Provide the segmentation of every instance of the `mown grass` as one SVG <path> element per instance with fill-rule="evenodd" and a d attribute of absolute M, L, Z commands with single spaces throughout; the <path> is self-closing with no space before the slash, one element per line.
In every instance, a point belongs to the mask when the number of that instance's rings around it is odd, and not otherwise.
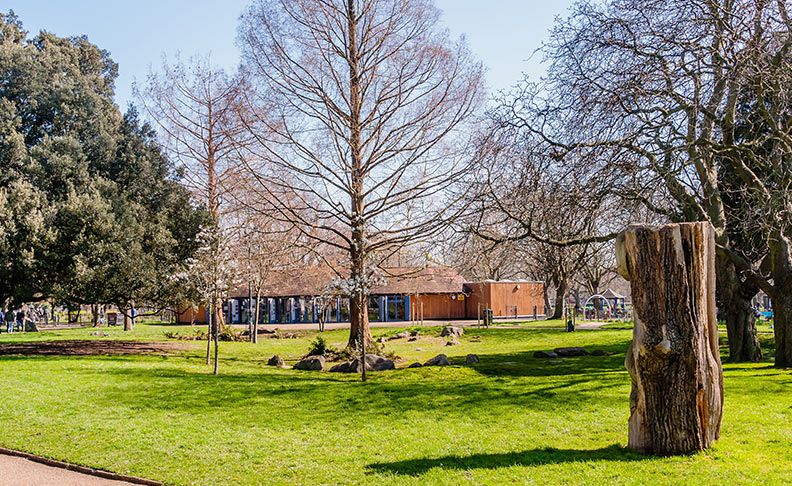
<path fill-rule="evenodd" d="M 358 376 L 276 369 L 264 364 L 276 352 L 292 363 L 304 352 L 315 333 L 298 339 L 262 339 L 259 344 L 221 343 L 221 376 L 213 376 L 204 363 L 202 343 L 187 343 L 184 352 L 168 356 L 0 357 L 4 372 L 0 378 L 0 445 L 108 470 L 159 479 L 173 485 L 298 484 L 498 484 L 783 484 L 792 481 L 792 412 L 789 399 L 792 376 L 765 363 L 725 365 L 726 404 L 721 439 L 708 452 L 673 458 L 646 457 L 625 450 L 630 384 L 622 363 L 631 335 L 630 331 L 587 331 L 568 333 L 558 330 L 500 329 L 468 329 L 459 346 L 447 347 L 435 327 L 417 342 L 390 341 L 384 346 L 405 358 L 404 364 L 446 352 L 456 365 L 372 373 L 369 382 L 360 384 Z M 550 361 L 532 358 L 532 352 L 564 345 L 604 349 L 613 355 Z M 90 336 L 91 329 L 0 337 L 0 342 L 35 339 L 111 338 Z M 139 326 L 130 338 L 155 340 L 174 327 Z M 346 331 L 325 332 L 328 343 L 345 344 Z M 479 354 L 481 364 L 461 366 L 467 353 Z M 394 330 L 374 330 L 375 337 Z"/>

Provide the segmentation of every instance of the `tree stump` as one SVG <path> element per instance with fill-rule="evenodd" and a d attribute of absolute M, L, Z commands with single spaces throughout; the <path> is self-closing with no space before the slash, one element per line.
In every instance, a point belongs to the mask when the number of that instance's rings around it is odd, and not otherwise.
<path fill-rule="evenodd" d="M 715 252 L 714 231 L 709 223 L 683 223 L 659 227 L 647 226 L 630 226 L 617 238 L 616 251 L 619 272 L 631 282 L 634 326 L 633 339 L 624 361 L 632 380 L 628 447 L 643 453 L 662 455 L 691 453 L 707 448 L 719 438 L 723 403 L 723 376 L 718 344 L 715 291 Z"/>

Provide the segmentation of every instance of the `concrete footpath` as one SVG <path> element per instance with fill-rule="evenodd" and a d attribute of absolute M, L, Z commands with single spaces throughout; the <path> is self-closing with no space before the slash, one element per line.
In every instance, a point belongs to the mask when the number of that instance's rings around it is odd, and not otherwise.
<path fill-rule="evenodd" d="M 22 457 L 0 454 L 0 486 L 133 486 L 138 486 L 140 482 L 135 483 L 131 482 L 104 478 L 94 475 L 44 464 Z M 147 481 L 148 484 L 159 484 L 155 481 Z"/>

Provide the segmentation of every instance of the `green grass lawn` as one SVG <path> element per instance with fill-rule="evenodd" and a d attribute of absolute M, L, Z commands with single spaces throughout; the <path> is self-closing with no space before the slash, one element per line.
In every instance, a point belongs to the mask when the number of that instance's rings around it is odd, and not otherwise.
<path fill-rule="evenodd" d="M 298 339 L 262 339 L 259 344 L 221 343 L 221 376 L 213 376 L 204 362 L 202 343 L 186 343 L 186 351 L 169 356 L 1 357 L 0 396 L 0 445 L 107 470 L 158 479 L 174 485 L 299 484 L 406 484 L 410 485 L 503 484 L 789 484 L 792 478 L 792 413 L 789 398 L 792 375 L 765 364 L 725 364 L 726 399 L 721 439 L 708 452 L 673 458 L 644 457 L 626 450 L 629 384 L 623 362 L 631 331 L 587 331 L 568 333 L 558 330 L 468 329 L 459 346 L 445 347 L 435 328 L 418 342 L 389 341 L 385 347 L 406 358 L 402 365 L 446 352 L 454 363 L 462 363 L 467 353 L 478 353 L 482 363 L 373 373 L 368 383 L 360 383 L 357 375 L 275 369 L 264 364 L 276 352 L 292 363 L 307 349 L 311 335 Z M 609 356 L 571 358 L 554 363 L 532 357 L 533 351 L 571 345 L 600 348 L 615 354 Z M 0 342 L 36 339 L 116 339 L 124 331 L 101 329 L 112 337 L 91 337 L 91 329 L 20 335 L 0 335 Z M 164 339 L 163 332 L 181 328 L 139 325 L 129 339 Z M 325 332 L 328 342 L 339 345 L 346 343 L 346 331 Z M 375 336 L 394 333 L 393 329 L 374 329 Z"/>
<path fill-rule="evenodd" d="M 519 321 L 500 321 L 496 319 L 492 322 L 494 327 L 502 326 L 509 327 L 517 326 L 529 328 L 550 328 L 565 329 L 566 324 L 563 319 L 543 319 Z"/>

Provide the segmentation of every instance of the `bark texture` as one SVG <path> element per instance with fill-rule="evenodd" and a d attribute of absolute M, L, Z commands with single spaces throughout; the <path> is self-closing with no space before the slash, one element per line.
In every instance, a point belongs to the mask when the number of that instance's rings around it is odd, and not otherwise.
<path fill-rule="evenodd" d="M 758 293 L 758 288 L 740 279 L 734 265 L 725 258 L 716 257 L 718 309 L 722 319 L 726 322 L 729 350 L 729 362 L 745 362 L 762 361 L 763 357 L 759 344 L 754 310 L 752 306 L 752 299 Z"/>
<path fill-rule="evenodd" d="M 773 236 L 770 247 L 772 262 L 772 276 L 774 282 L 771 295 L 774 318 L 774 335 L 776 348 L 775 357 L 775 366 L 781 368 L 792 368 L 792 243 L 788 237 L 778 231 Z"/>
<path fill-rule="evenodd" d="M 633 342 L 628 350 L 625 364 L 632 379 L 628 447 L 643 453 L 662 455 L 690 453 L 708 448 L 719 437 L 723 402 L 723 377 L 718 345 L 715 293 L 715 253 L 714 232 L 709 223 L 683 223 L 659 227 L 631 226 L 617 238 L 617 258 L 620 273 L 631 281 L 634 316 Z"/>

